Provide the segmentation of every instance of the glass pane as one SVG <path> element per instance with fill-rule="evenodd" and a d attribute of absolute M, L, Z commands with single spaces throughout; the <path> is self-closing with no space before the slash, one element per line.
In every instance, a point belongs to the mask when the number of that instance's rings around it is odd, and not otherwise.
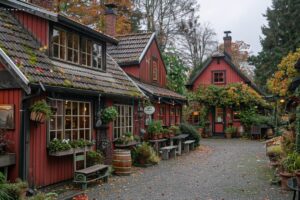
<path fill-rule="evenodd" d="M 91 41 L 88 40 L 87 43 L 87 53 L 90 54 L 92 53 L 92 45 Z"/>
<path fill-rule="evenodd" d="M 64 46 L 66 46 L 66 32 L 64 31 L 60 31 L 60 44 Z"/>
<path fill-rule="evenodd" d="M 84 121 L 85 123 L 85 128 L 90 128 L 90 118 L 89 117 L 85 117 Z"/>
<path fill-rule="evenodd" d="M 82 53 L 81 58 L 81 63 L 84 65 L 86 65 L 86 54 Z"/>
<path fill-rule="evenodd" d="M 91 55 L 88 54 L 87 57 L 87 64 L 85 65 L 90 66 L 91 66 Z"/>
<path fill-rule="evenodd" d="M 74 42 L 73 47 L 74 49 L 79 50 L 79 44 L 78 46 L 79 42 L 79 36 L 74 34 L 73 33 L 73 38 Z"/>
<path fill-rule="evenodd" d="M 69 101 L 65 101 L 65 114 L 67 115 L 71 115 L 71 102 Z"/>
<path fill-rule="evenodd" d="M 84 130 L 80 130 L 80 139 L 83 138 L 85 138 L 85 131 Z"/>
<path fill-rule="evenodd" d="M 77 129 L 78 127 L 78 117 L 73 117 L 72 120 L 72 129 Z"/>
<path fill-rule="evenodd" d="M 90 113 L 90 104 L 89 103 L 85 103 L 85 109 L 84 107 L 85 113 L 85 115 L 89 115 Z"/>
<path fill-rule="evenodd" d="M 67 40 L 68 41 L 67 46 L 69 48 L 73 48 L 73 34 L 70 34 L 69 32 Z"/>
<path fill-rule="evenodd" d="M 55 44 L 53 46 L 53 57 L 54 57 L 58 58 L 59 56 L 59 46 Z"/>
<path fill-rule="evenodd" d="M 81 41 L 81 52 L 87 53 L 86 52 L 86 39 L 83 38 Z"/>
<path fill-rule="evenodd" d="M 90 140 L 90 130 L 85 130 L 85 138 L 86 140 Z"/>
<path fill-rule="evenodd" d="M 74 140 L 78 140 L 79 139 L 78 136 L 78 131 L 77 130 L 73 130 L 72 133 L 72 139 Z"/>
<path fill-rule="evenodd" d="M 62 139 L 63 137 L 63 135 L 61 131 L 57 131 L 57 137 L 56 135 L 57 139 Z"/>
<path fill-rule="evenodd" d="M 60 46 L 60 54 L 59 58 L 61 59 L 65 59 L 65 47 L 64 46 Z"/>
<path fill-rule="evenodd" d="M 78 103 L 76 102 L 72 102 L 72 115 L 78 115 Z"/>
<path fill-rule="evenodd" d="M 52 141 L 55 137 L 56 139 L 56 132 L 54 131 L 55 132 L 50 132 L 50 141 Z"/>
<path fill-rule="evenodd" d="M 71 129 L 71 117 L 65 117 L 65 129 Z"/>
<path fill-rule="evenodd" d="M 73 62 L 78 63 L 78 51 L 74 51 L 73 54 L 73 58 L 74 56 L 73 61 Z"/>
<path fill-rule="evenodd" d="M 84 110 L 85 106 L 85 103 L 81 103 L 83 102 L 79 103 L 79 115 L 85 115 L 85 108 Z"/>
<path fill-rule="evenodd" d="M 84 117 L 79 117 L 79 128 L 84 128 Z"/>
<path fill-rule="evenodd" d="M 55 117 L 51 117 L 50 122 L 50 130 L 56 130 L 56 118 Z"/>
<path fill-rule="evenodd" d="M 53 31 L 53 35 L 52 39 L 53 43 L 59 43 L 59 31 L 55 29 Z"/>
<path fill-rule="evenodd" d="M 57 130 L 62 130 L 63 128 L 62 122 L 63 118 L 64 117 L 57 117 Z"/>
<path fill-rule="evenodd" d="M 71 131 L 65 131 L 65 134 L 64 139 L 71 139 Z"/>
<path fill-rule="evenodd" d="M 57 103 L 57 113 L 55 114 L 59 115 L 63 115 L 63 102 L 58 100 Z"/>
<path fill-rule="evenodd" d="M 73 57 L 72 53 L 73 55 L 73 53 L 72 49 L 70 49 L 68 48 L 67 60 L 69 61 L 73 61 L 72 57 L 73 59 Z"/>

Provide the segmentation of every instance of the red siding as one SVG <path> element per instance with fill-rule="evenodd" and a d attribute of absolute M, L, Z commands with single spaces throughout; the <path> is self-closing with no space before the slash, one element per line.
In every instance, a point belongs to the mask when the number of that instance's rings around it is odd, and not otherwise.
<path fill-rule="evenodd" d="M 21 89 L 12 89 L 8 90 L 0 90 L 0 104 L 12 104 L 14 105 L 15 129 L 7 131 L 7 139 L 12 142 L 9 145 L 9 152 L 16 153 L 16 165 L 10 166 L 9 169 L 9 177 L 8 175 L 9 180 L 14 181 L 18 176 L 19 160 L 19 156 L 20 148 L 19 150 L 20 144 L 19 146 L 20 140 L 20 129 L 21 121 L 20 123 L 21 109 L 21 104 L 22 96 L 23 94 Z M 0 63 L 0 67 L 1 69 L 1 65 Z"/>
<path fill-rule="evenodd" d="M 15 13 L 14 11 L 15 16 L 23 26 L 24 27 L 43 45 L 41 46 L 48 46 L 48 39 L 49 29 L 49 25 L 48 21 L 37 16 L 31 15 L 31 14 L 20 11 L 16 11 Z"/>
<path fill-rule="evenodd" d="M 121 68 L 128 74 L 134 77 L 139 79 L 140 78 L 139 74 L 140 76 L 139 69 L 139 65 L 134 65 L 130 66 L 126 66 Z"/>
<path fill-rule="evenodd" d="M 217 60 L 216 58 L 215 58 L 199 77 L 196 80 L 193 85 L 193 88 L 194 92 L 200 85 L 208 85 L 212 84 L 212 71 L 219 70 L 225 70 L 226 76 L 226 84 L 241 82 L 245 82 L 243 80 L 236 71 L 235 71 L 222 59 L 220 59 L 220 63 L 218 65 Z"/>

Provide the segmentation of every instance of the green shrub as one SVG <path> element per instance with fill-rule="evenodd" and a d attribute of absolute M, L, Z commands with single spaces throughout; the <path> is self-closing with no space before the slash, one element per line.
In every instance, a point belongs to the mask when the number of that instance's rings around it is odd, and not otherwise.
<path fill-rule="evenodd" d="M 161 133 L 163 129 L 162 122 L 158 120 L 159 121 L 152 120 L 149 124 L 147 130 L 150 135 Z"/>
<path fill-rule="evenodd" d="M 112 106 L 105 108 L 101 113 L 101 119 L 104 125 L 105 124 L 106 124 L 114 120 L 118 117 L 118 112 L 114 106 Z"/>
<path fill-rule="evenodd" d="M 145 142 L 143 142 L 143 143 L 137 146 L 132 152 L 133 163 L 138 164 L 156 164 L 158 163 L 160 159 L 159 158 L 156 154 L 155 150 L 149 144 Z"/>
<path fill-rule="evenodd" d="M 233 126 L 228 126 L 227 128 L 226 126 L 225 133 L 229 134 L 233 134 L 237 132 L 237 128 Z"/>
<path fill-rule="evenodd" d="M 8 188 L 9 187 L 8 184 L 0 184 L 0 199 L 3 200 L 1 199 L 6 200 L 14 200 L 14 199 L 10 194 Z"/>
<path fill-rule="evenodd" d="M 281 155 L 283 152 L 281 145 L 274 145 L 267 148 L 267 155 L 273 154 L 274 155 Z"/>
<path fill-rule="evenodd" d="M 182 123 L 181 125 L 180 123 L 179 129 L 180 127 L 180 132 L 183 134 L 188 134 L 190 139 L 191 139 L 195 140 L 195 144 L 197 147 L 200 143 L 200 141 L 201 137 L 197 130 L 191 125 L 186 123 Z"/>
<path fill-rule="evenodd" d="M 281 164 L 282 164 L 283 167 L 286 172 L 293 173 L 296 169 L 297 171 L 296 164 L 296 160 L 298 159 L 299 155 L 295 152 L 288 154 L 288 156 L 283 159 Z"/>
<path fill-rule="evenodd" d="M 92 166 L 98 164 L 103 164 L 104 160 L 104 158 L 103 154 L 99 151 L 90 151 L 88 152 L 87 153 L 87 164 L 88 166 Z"/>

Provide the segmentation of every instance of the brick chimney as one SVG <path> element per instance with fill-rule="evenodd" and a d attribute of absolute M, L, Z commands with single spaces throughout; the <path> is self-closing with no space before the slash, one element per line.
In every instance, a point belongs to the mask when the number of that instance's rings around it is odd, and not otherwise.
<path fill-rule="evenodd" d="M 224 31 L 225 35 L 223 38 L 224 42 L 224 53 L 225 53 L 231 57 L 232 55 L 232 37 L 228 34 L 231 34 L 231 31 Z"/>
<path fill-rule="evenodd" d="M 105 4 L 106 8 L 105 13 L 105 33 L 111 36 L 115 36 L 116 34 L 116 22 L 117 18 L 116 11 L 114 9 L 117 7 L 116 4 L 112 3 L 107 3 L 109 4 Z"/>

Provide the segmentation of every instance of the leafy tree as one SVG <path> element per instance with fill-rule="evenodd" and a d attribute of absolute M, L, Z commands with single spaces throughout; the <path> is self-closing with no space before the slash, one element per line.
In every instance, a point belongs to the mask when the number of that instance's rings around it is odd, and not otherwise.
<path fill-rule="evenodd" d="M 178 93 L 183 94 L 185 93 L 185 85 L 187 78 L 187 73 L 188 69 L 184 64 L 177 54 L 169 50 L 169 52 L 163 54 L 164 63 L 165 63 L 167 70 L 167 84 L 168 88 Z"/>
<path fill-rule="evenodd" d="M 262 32 L 264 37 L 261 41 L 262 47 L 262 51 L 256 56 L 251 56 L 250 61 L 256 66 L 255 75 L 255 79 L 257 83 L 261 86 L 265 86 L 266 81 L 268 77 L 272 76 L 276 70 L 276 66 L 280 63 L 281 59 L 285 56 L 291 51 L 295 51 L 300 45 L 300 11 L 300 4 L 299 0 L 272 0 L 272 7 L 267 9 L 266 16 L 268 23 L 269 24 L 262 27 Z"/>
<path fill-rule="evenodd" d="M 286 96 L 288 93 L 288 89 L 294 77 L 295 78 L 297 74 L 296 68 L 295 70 L 295 64 L 300 58 L 300 48 L 294 53 L 290 53 L 285 57 L 282 60 L 278 66 L 278 70 L 274 73 L 273 77 L 268 80 L 267 82 L 267 86 L 270 91 L 274 94 L 281 96 Z"/>

